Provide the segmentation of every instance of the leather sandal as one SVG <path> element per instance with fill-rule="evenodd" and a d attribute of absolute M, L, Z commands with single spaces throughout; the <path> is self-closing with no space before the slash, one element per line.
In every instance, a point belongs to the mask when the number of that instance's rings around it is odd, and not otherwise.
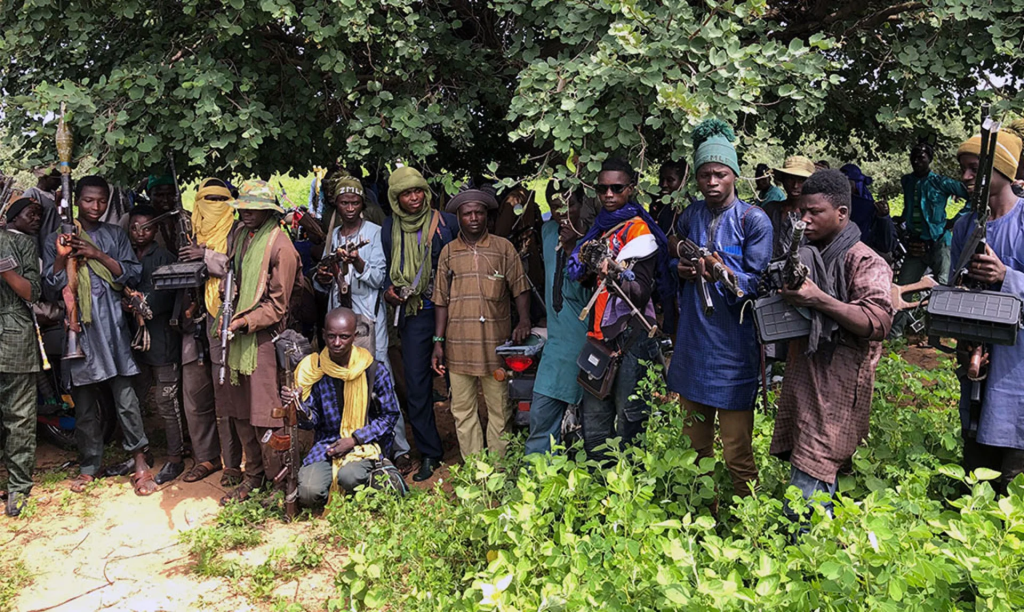
<path fill-rule="evenodd" d="M 86 474 L 80 474 L 70 481 L 70 491 L 77 493 L 83 493 L 89 484 L 96 480 L 94 476 Z"/>
<path fill-rule="evenodd" d="M 264 483 L 257 483 L 247 480 L 220 499 L 220 505 L 225 506 L 232 501 L 237 502 L 243 502 L 249 499 L 253 491 L 262 487 Z"/>
<path fill-rule="evenodd" d="M 222 469 L 220 465 L 207 461 L 197 463 L 183 476 L 183 481 L 187 483 L 191 483 L 199 481 L 205 478 L 211 474 Z"/>
<path fill-rule="evenodd" d="M 220 481 L 220 485 L 223 487 L 231 487 L 240 485 L 243 481 L 242 471 L 237 468 L 225 468 Z"/>
<path fill-rule="evenodd" d="M 154 479 L 150 470 L 145 470 L 140 473 L 132 474 L 131 479 L 131 483 L 137 496 L 147 496 L 152 494 L 158 490 L 158 486 Z"/>

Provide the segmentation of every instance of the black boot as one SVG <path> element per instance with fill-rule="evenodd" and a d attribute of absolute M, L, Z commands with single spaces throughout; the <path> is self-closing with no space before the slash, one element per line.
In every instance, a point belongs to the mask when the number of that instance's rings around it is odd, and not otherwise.
<path fill-rule="evenodd" d="M 441 459 L 439 459 L 424 457 L 421 462 L 421 466 L 418 472 L 413 476 L 413 480 L 417 482 L 421 482 L 431 478 L 435 470 L 441 467 L 442 463 Z"/>
<path fill-rule="evenodd" d="M 12 517 L 18 517 L 21 513 L 28 499 L 28 494 L 12 492 L 7 495 L 6 507 L 5 511 L 7 516 Z"/>

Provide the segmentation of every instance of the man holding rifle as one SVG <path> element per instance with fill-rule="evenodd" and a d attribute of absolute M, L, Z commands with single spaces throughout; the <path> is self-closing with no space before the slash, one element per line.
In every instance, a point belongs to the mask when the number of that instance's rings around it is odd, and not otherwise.
<path fill-rule="evenodd" d="M 964 435 L 964 468 L 970 471 L 984 466 L 1002 472 L 995 488 L 1005 491 L 1009 482 L 1024 470 L 1024 343 L 1019 340 L 1015 346 L 994 345 L 990 347 L 987 377 L 983 383 L 981 410 L 976 437 Z M 999 131 L 993 160 L 988 203 L 989 211 L 984 252 L 972 255 L 967 268 L 967 276 L 989 289 L 1024 297 L 1024 200 L 1014 194 L 1012 178 L 1016 176 L 1022 149 L 1021 139 L 1005 131 Z M 981 137 L 975 136 L 962 144 L 958 151 L 963 183 L 972 193 L 979 183 L 979 157 L 981 153 Z M 977 210 L 957 222 L 953 230 L 951 258 L 954 269 L 976 224 Z M 960 412 L 964 430 L 968 430 L 970 415 L 970 390 L 972 382 L 965 376 L 961 378 Z M 951 269 L 950 274 L 956 274 L 959 270 Z"/>
<path fill-rule="evenodd" d="M 12 517 L 20 515 L 33 486 L 32 475 L 35 463 L 36 433 L 36 373 L 41 370 L 40 353 L 30 303 L 38 300 L 41 291 L 39 261 L 35 236 L 40 224 L 39 204 L 27 198 L 20 198 L 5 211 L 9 230 L 0 231 L 0 330 L 3 340 L 0 345 L 0 413 L 4 435 L 0 449 L 8 475 L 6 514 Z M 17 223 L 17 219 L 31 219 L 31 227 Z M 28 231 L 18 231 L 13 228 L 21 228 Z"/>
<path fill-rule="evenodd" d="M 679 393 L 687 419 L 684 432 L 701 458 L 714 456 L 714 425 L 717 414 L 726 463 L 737 495 L 747 496 L 758 478 L 752 449 L 753 409 L 758 383 L 759 349 L 751 315 L 740 323 L 740 314 L 745 301 L 756 294 L 761 272 L 766 268 L 772 253 L 772 225 L 764 211 L 737 198 L 734 190 L 739 168 L 732 129 L 722 121 L 712 119 L 699 124 L 694 133 L 696 179 L 704 200 L 684 209 L 675 228 L 680 239 L 688 239 L 717 257 L 679 257 L 676 270 L 683 283 L 679 295 L 680 310 L 676 348 L 667 376 L 668 389 Z M 734 282 L 724 283 L 712 274 L 716 264 L 723 266 Z M 709 291 L 711 309 L 702 293 L 702 284 Z M 736 292 L 727 287 L 734 284 Z"/>
<path fill-rule="evenodd" d="M 221 504 L 248 499 L 251 493 L 265 484 L 269 467 L 271 479 L 277 475 L 280 462 L 272 450 L 263 451 L 272 431 L 282 426 L 281 419 L 272 417 L 280 397 L 277 357 L 272 337 L 285 329 L 293 291 L 301 284 L 301 261 L 289 237 L 279 226 L 279 215 L 284 214 L 272 187 L 264 181 L 250 179 L 242 185 L 236 205 L 241 222 L 229 236 L 228 251 L 237 287 L 237 302 L 229 326 L 231 337 L 227 359 L 230 380 L 218 386 L 218 403 L 228 417 L 227 425 L 241 443 L 245 453 L 245 481 L 221 500 Z"/>
<path fill-rule="evenodd" d="M 800 248 L 800 258 L 810 274 L 794 286 L 783 286 L 779 292 L 789 304 L 811 310 L 811 335 L 790 341 L 786 369 L 770 453 L 791 462 L 791 485 L 799 488 L 807 500 L 820 491 L 835 495 L 838 470 L 854 454 L 857 444 L 867 435 L 875 370 L 882 351 L 881 341 L 888 334 L 893 318 L 888 264 L 872 249 L 860 241 L 860 228 L 849 220 L 851 190 L 848 178 L 838 170 L 819 170 L 802 185 L 801 208 L 807 245 Z"/>
<path fill-rule="evenodd" d="M 67 258 L 79 257 L 77 295 L 82 327 L 79 339 L 85 358 L 65 359 L 63 365 L 69 371 L 76 414 L 76 442 L 79 449 L 81 474 L 71 482 L 71 491 L 82 493 L 99 472 L 103 451 L 103 443 L 98 402 L 100 384 L 110 387 L 124 438 L 124 448 L 133 458 L 134 475 L 130 478 L 137 495 L 151 495 L 157 487 L 145 458 L 148 441 L 144 431 L 139 401 L 130 379 L 140 372 L 132 357 L 131 338 L 127 322 L 121 310 L 121 297 L 124 284 L 131 286 L 139 282 L 142 269 L 133 251 L 127 234 L 120 227 L 99 221 L 107 209 L 110 190 L 106 180 L 98 176 L 87 176 L 78 181 L 75 190 L 79 231 L 74 234 L 51 234 L 44 244 L 43 261 L 43 283 L 48 292 L 59 295 L 69 281 L 66 269 Z"/>

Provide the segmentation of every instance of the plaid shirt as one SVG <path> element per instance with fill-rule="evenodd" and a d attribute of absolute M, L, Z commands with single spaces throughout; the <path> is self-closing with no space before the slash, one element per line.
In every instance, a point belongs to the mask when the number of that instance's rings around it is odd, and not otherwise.
<path fill-rule="evenodd" d="M 310 396 L 304 403 L 311 413 L 311 422 L 314 433 L 314 442 L 302 465 L 329 460 L 326 452 L 328 447 L 339 439 L 344 399 L 344 382 L 326 375 L 312 387 Z M 376 401 L 371 400 L 367 413 L 367 424 L 352 434 L 358 444 L 378 443 L 384 457 L 390 456 L 394 428 L 399 414 L 399 407 L 390 373 L 383 363 L 375 361 L 376 373 L 371 395 Z"/>
<path fill-rule="evenodd" d="M 0 373 L 32 373 L 42 370 L 37 338 L 30 309 L 6 282 L 0 279 L 0 333 L 3 337 L 0 347 Z M 0 230 L 0 258 L 10 256 L 15 259 L 17 266 L 14 271 L 29 282 L 32 299 L 38 299 L 41 287 L 39 261 L 34 238 L 18 233 Z M 10 398 L 2 398 L 2 402 L 7 403 Z"/>

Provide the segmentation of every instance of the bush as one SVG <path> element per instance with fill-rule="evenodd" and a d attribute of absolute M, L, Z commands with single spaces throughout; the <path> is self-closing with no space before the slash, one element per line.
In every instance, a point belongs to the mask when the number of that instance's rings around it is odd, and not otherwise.
<path fill-rule="evenodd" d="M 399 499 L 369 491 L 335 501 L 327 516 L 337 542 L 352 551 L 338 578 L 339 596 L 329 609 L 476 610 L 866 610 L 1016 610 L 1024 606 L 1024 562 L 1019 535 L 1024 531 L 1024 478 L 1013 483 L 1008 496 L 998 500 L 987 481 L 996 475 L 986 470 L 970 476 L 954 465 L 959 452 L 954 405 L 957 389 L 950 362 L 928 372 L 888 353 L 879 366 L 870 439 L 855 455 L 853 473 L 843 479 L 832 520 L 786 485 L 788 466 L 765 455 L 772 425 L 770 416 L 758 413 L 754 438 L 763 480 L 757 496 L 725 503 L 716 517 L 711 502 L 729 494 L 726 474 L 709 459 L 701 461 L 680 434 L 683 419 L 676 404 L 653 400 L 654 413 L 643 445 L 617 452 L 615 467 L 601 471 L 576 447 L 556 456 L 522 458 L 520 444 L 513 444 L 506 459 L 482 456 L 453 471 L 453 495 L 436 490 Z M 794 542 L 794 526 L 782 516 L 783 501 L 812 514 L 810 532 Z M 640 392 L 658 398 L 660 373 L 654 367 Z"/>

